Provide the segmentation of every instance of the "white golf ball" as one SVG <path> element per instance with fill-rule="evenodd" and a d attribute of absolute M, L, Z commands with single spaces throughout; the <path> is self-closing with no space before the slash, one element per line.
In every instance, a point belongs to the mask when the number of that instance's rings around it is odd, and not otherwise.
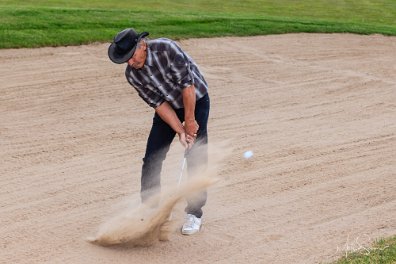
<path fill-rule="evenodd" d="M 251 151 L 246 151 L 246 153 L 245 151 L 243 155 L 245 159 L 249 159 L 253 156 L 253 152 Z"/>

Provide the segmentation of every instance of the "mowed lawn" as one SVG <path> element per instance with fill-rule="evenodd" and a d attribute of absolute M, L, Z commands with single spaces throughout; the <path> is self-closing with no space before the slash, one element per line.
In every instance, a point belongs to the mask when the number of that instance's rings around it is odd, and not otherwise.
<path fill-rule="evenodd" d="M 390 238 L 386 239 L 381 239 L 375 242 L 372 246 L 368 248 L 361 246 L 359 250 L 355 252 L 346 252 L 346 255 L 333 264 L 392 264 L 396 263 L 396 236 Z"/>
<path fill-rule="evenodd" d="M 289 0 L 249 0 L 245 1 L 227 0 L 218 1 L 200 0 L 191 1 L 169 0 L 121 1 L 95 0 L 91 1 L 75 0 L 30 0 L 26 1 L 16 0 L 0 0 L 0 48 L 32 47 L 87 44 L 86 43 L 110 41 L 115 33 L 126 27 L 133 27 L 139 31 L 149 31 L 152 37 L 165 36 L 176 39 L 196 37 L 265 35 L 295 32 L 348 32 L 362 34 L 370 34 L 377 33 L 387 35 L 396 35 L 396 0 L 373 1 L 367 0 L 339 0 L 335 1 L 321 0 L 307 0 L 303 1 Z"/>

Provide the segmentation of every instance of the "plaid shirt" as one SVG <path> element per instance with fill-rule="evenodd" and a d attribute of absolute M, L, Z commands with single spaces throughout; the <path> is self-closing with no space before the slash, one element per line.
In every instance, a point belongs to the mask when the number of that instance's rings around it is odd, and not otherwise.
<path fill-rule="evenodd" d="M 147 41 L 147 57 L 144 66 L 140 69 L 135 69 L 128 65 L 125 72 L 126 77 L 128 81 L 137 91 L 140 97 L 150 106 L 156 108 L 165 101 L 169 102 L 175 109 L 183 108 L 182 90 L 187 87 L 193 85 L 195 86 L 196 96 L 197 100 L 203 97 L 208 91 L 208 86 L 203 76 L 200 72 L 195 62 L 172 40 L 164 38 L 160 38 Z"/>

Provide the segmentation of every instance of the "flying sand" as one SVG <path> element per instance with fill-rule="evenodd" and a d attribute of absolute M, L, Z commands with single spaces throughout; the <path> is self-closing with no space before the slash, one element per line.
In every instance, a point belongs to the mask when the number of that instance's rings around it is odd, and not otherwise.
<path fill-rule="evenodd" d="M 161 202 L 158 207 L 154 207 L 157 199 L 160 194 L 155 195 L 145 204 L 141 204 L 138 208 L 125 211 L 111 219 L 103 225 L 101 227 L 95 237 L 90 237 L 86 240 L 92 243 L 104 246 L 109 246 L 119 244 L 125 244 L 137 246 L 149 246 L 160 240 L 168 240 L 168 236 L 173 230 L 172 220 L 169 220 L 172 210 L 179 201 L 187 196 L 205 189 L 217 182 L 217 179 L 205 176 L 189 181 L 178 188 L 172 188 L 160 197 Z"/>

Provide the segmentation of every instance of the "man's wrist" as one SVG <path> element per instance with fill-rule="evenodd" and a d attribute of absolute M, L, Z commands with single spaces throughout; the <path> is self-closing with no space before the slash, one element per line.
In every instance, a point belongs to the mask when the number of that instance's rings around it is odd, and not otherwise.
<path fill-rule="evenodd" d="M 196 121 L 194 118 L 190 118 L 192 119 L 185 119 L 185 122 L 188 123 L 192 123 Z"/>
<path fill-rule="evenodd" d="M 175 132 L 179 135 L 185 133 L 186 133 L 184 128 L 180 128 L 182 129 L 179 129 Z"/>

